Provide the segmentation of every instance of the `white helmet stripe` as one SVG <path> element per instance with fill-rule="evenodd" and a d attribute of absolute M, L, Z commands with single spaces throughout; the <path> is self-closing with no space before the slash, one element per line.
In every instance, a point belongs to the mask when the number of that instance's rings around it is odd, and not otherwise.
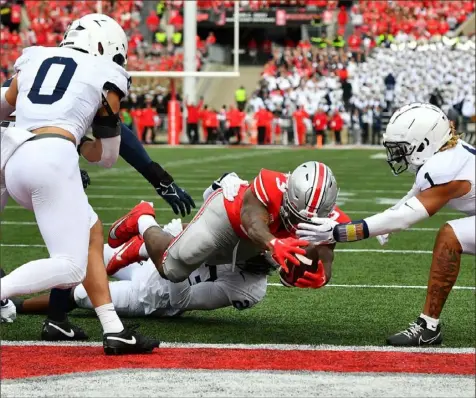
<path fill-rule="evenodd" d="M 327 167 L 322 163 L 315 162 L 315 176 L 313 186 L 313 191 L 311 195 L 307 209 L 309 212 L 313 212 L 318 209 L 322 199 L 325 190 L 323 187 L 327 179 Z"/>

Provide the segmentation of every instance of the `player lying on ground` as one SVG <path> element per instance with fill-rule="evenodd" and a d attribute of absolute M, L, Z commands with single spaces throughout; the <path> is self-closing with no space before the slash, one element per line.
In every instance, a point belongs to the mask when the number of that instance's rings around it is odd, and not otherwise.
<path fill-rule="evenodd" d="M 148 253 L 162 277 L 175 282 L 181 282 L 203 263 L 212 265 L 229 264 L 245 261 L 266 250 L 270 251 L 273 257 L 283 270 L 288 271 L 287 261 L 298 266 L 300 262 L 294 254 L 307 254 L 301 246 L 307 246 L 307 242 L 294 239 L 297 224 L 302 221 L 309 221 L 314 216 L 320 214 L 328 216 L 332 211 L 337 220 L 350 221 L 335 205 L 338 190 L 337 185 L 330 169 L 322 163 L 308 162 L 301 165 L 290 175 L 263 169 L 251 185 L 245 184 L 241 185 L 234 200 L 227 199 L 221 190 L 212 193 L 193 220 L 175 240 L 161 229 L 154 219 L 155 213 L 151 205 L 145 202 L 138 205 L 128 214 L 116 222 L 111 228 L 108 241 L 111 247 L 116 248 L 138 235 L 142 236 Z M 330 275 L 325 279 L 319 278 L 313 282 L 322 285 L 326 283 Z M 303 275 L 313 279 L 313 275 Z"/>
<path fill-rule="evenodd" d="M 475 215 L 476 211 L 475 176 L 475 149 L 460 138 L 444 113 L 438 108 L 430 104 L 414 103 L 398 109 L 391 118 L 384 135 L 384 145 L 387 151 L 388 162 L 396 175 L 408 170 L 416 174 L 416 180 L 411 190 L 393 207 L 383 212 L 365 219 L 343 224 L 334 220 L 317 218 L 312 223 L 299 224 L 298 236 L 316 242 L 347 242 L 360 240 L 403 230 L 433 215 L 446 206 L 465 213 L 467 217 L 449 221 L 440 228 L 434 246 L 426 299 L 423 311 L 414 323 L 407 329 L 388 338 L 387 342 L 392 345 L 407 346 L 438 344 L 442 342 L 441 328 L 439 318 L 447 298 L 458 276 L 462 254 L 475 254 Z"/>
<path fill-rule="evenodd" d="M 203 264 L 184 281 L 179 283 L 173 283 L 160 277 L 151 260 L 145 260 L 147 253 L 140 257 L 140 252 L 144 250 L 143 240 L 137 235 L 133 241 L 115 249 L 104 244 L 104 263 L 109 265 L 112 259 L 120 258 L 143 257 L 143 261 L 130 264 L 111 275 L 119 280 L 108 284 L 116 311 L 122 316 L 144 316 L 167 317 L 179 315 L 185 311 L 196 310 L 211 310 L 231 306 L 240 310 L 250 308 L 261 301 L 265 296 L 267 285 L 267 276 L 274 267 L 274 263 L 262 254 L 244 263 L 237 263 L 234 268 L 230 263 L 218 266 Z M 15 300 L 19 313 L 44 313 L 48 306 L 48 294 L 22 301 Z M 79 285 L 74 288 L 68 303 L 70 309 L 79 308 L 94 309 L 83 285 Z M 175 237 L 182 231 L 182 222 L 178 219 L 164 226 L 164 231 Z"/>

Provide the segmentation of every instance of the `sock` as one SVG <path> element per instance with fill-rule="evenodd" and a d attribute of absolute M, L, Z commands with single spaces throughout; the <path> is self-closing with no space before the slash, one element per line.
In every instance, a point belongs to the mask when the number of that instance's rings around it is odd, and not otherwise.
<path fill-rule="evenodd" d="M 61 289 L 55 288 L 51 290 L 49 299 L 48 316 L 49 319 L 58 322 L 64 322 L 67 318 L 67 313 L 69 306 L 69 300 L 72 288 L 66 289 Z"/>
<path fill-rule="evenodd" d="M 95 308 L 96 313 L 101 323 L 103 330 L 103 334 L 110 333 L 118 333 L 124 330 L 124 327 L 115 310 L 113 303 L 109 303 Z"/>
<path fill-rule="evenodd" d="M 139 256 L 145 259 L 148 259 L 149 257 L 146 247 L 145 243 L 143 243 L 140 248 L 139 251 Z"/>
<path fill-rule="evenodd" d="M 138 222 L 138 227 L 140 235 L 143 237 L 144 233 L 151 227 L 159 227 L 158 223 L 156 221 L 153 216 L 147 215 L 143 215 L 139 217 Z"/>
<path fill-rule="evenodd" d="M 420 314 L 420 318 L 421 318 L 425 320 L 427 324 L 427 328 L 435 332 L 439 323 L 439 319 L 436 319 L 428 316 L 422 313 Z"/>

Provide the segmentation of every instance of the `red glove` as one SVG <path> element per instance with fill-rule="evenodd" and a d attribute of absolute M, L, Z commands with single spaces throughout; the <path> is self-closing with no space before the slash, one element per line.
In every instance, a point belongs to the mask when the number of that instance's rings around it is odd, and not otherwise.
<path fill-rule="evenodd" d="M 283 270 L 288 274 L 289 270 L 286 264 L 286 260 L 290 261 L 294 264 L 298 266 L 300 265 L 300 261 L 293 254 L 300 254 L 305 255 L 306 251 L 301 248 L 306 246 L 310 243 L 305 240 L 300 240 L 289 237 L 284 239 L 273 239 L 267 244 L 270 250 L 275 261 L 280 265 Z"/>
<path fill-rule="evenodd" d="M 313 273 L 306 271 L 302 277 L 298 278 L 294 284 L 294 286 L 301 288 L 313 288 L 315 289 L 320 288 L 326 284 L 327 280 L 323 264 L 321 260 L 319 260 L 318 268 L 317 272 Z"/>

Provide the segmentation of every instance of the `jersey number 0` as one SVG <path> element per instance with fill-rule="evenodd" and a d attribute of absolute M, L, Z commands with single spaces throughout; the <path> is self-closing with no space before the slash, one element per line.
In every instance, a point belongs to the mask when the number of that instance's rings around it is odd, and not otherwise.
<path fill-rule="evenodd" d="M 44 60 L 39 69 L 34 80 L 32 87 L 29 92 L 28 97 L 33 104 L 39 104 L 50 105 L 60 100 L 64 95 L 77 68 L 77 63 L 71 58 L 55 56 Z M 40 91 L 50 69 L 54 65 L 59 65 L 64 66 L 63 70 L 59 76 L 55 88 L 51 94 L 41 94 Z"/>

